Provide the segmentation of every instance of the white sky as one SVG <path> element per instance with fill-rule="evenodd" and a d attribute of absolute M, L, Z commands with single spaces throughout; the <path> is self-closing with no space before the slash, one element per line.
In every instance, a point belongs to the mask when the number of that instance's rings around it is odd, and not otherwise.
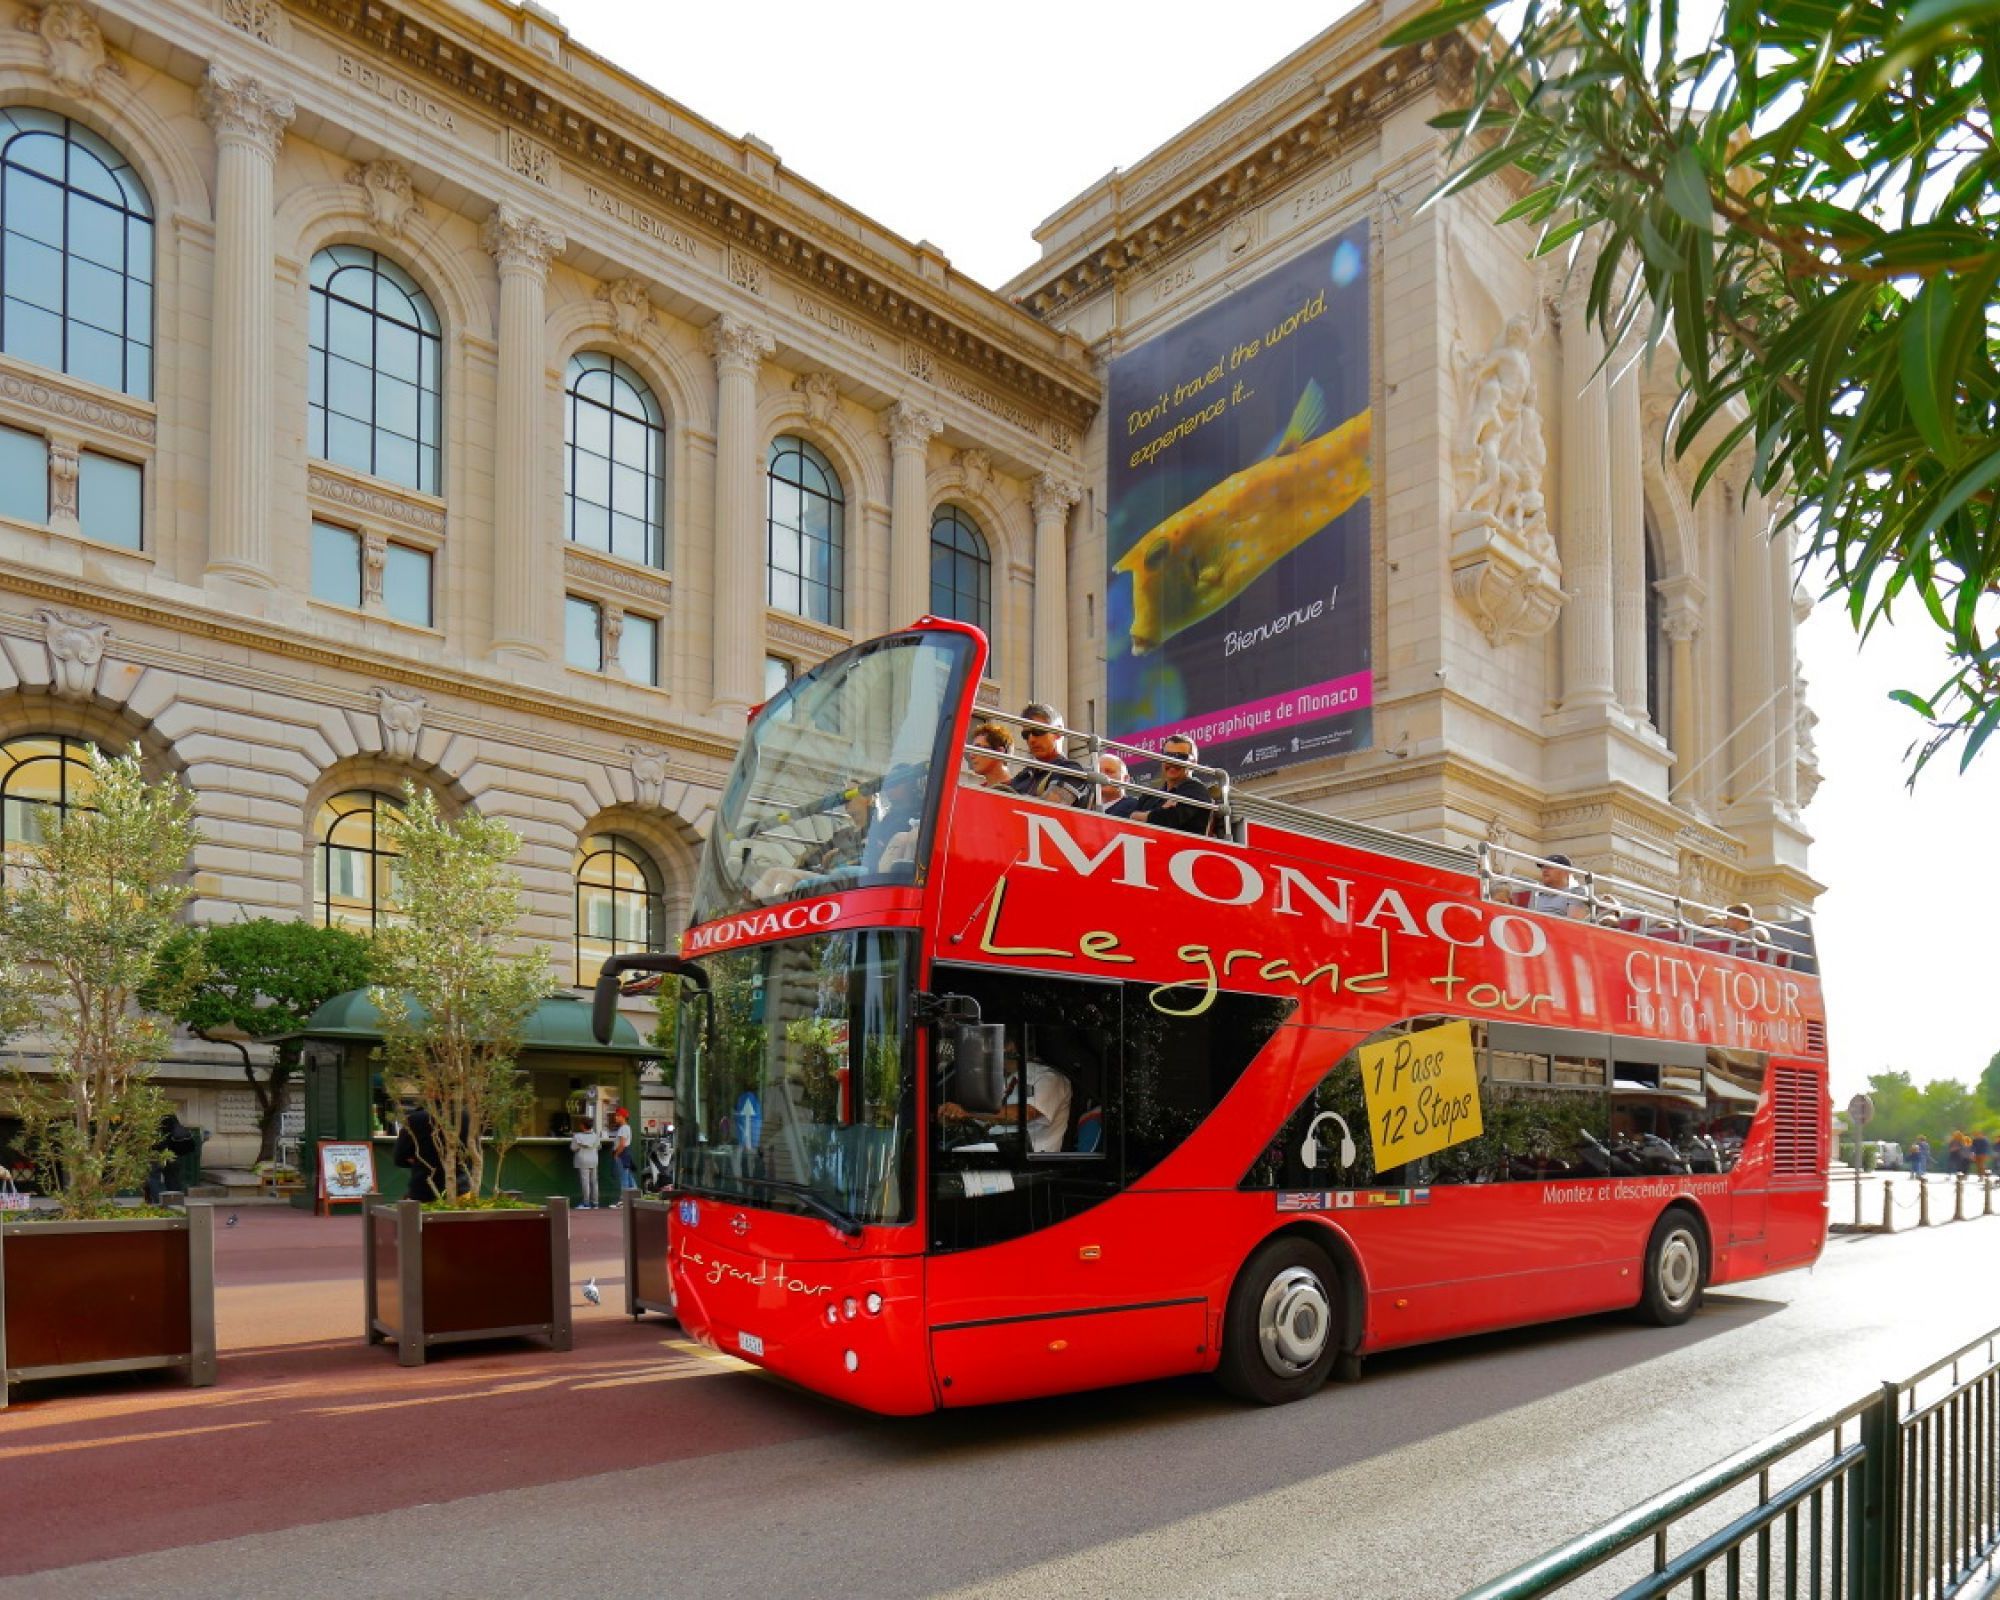
<path fill-rule="evenodd" d="M 1219 7 L 1159 1 L 1143 10 L 1080 2 L 1009 29 L 992 11 L 902 0 L 864 0 L 845 6 L 775 0 L 753 7 L 633 6 L 629 0 L 547 0 L 576 38 L 731 133 L 757 133 L 795 171 L 905 237 L 931 239 L 970 277 L 997 286 L 1036 258 L 1030 230 L 1084 187 L 1142 156 L 1352 8 L 1348 3 Z M 1884 698 L 1893 686 L 1929 691 L 1943 672 L 1928 623 L 1877 633 L 1860 656 L 1843 616 L 1826 604 L 1800 634 L 1825 781 L 1807 819 L 1816 836 L 1810 870 L 1830 887 L 1819 908 L 1837 1105 L 1883 1067 L 1973 1083 L 2000 1043 L 2000 969 L 1990 928 L 2000 896 L 2000 743 L 1966 779 L 1938 764 L 1907 794 L 1902 756 L 1917 719 Z"/>

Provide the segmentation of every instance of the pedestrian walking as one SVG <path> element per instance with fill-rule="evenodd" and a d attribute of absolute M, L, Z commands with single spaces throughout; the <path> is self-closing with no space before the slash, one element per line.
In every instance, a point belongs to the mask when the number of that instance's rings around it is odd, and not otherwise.
<path fill-rule="evenodd" d="M 1984 1130 L 1974 1133 L 1969 1146 L 1975 1173 L 1983 1177 L 1987 1173 L 1989 1159 L 1993 1150 L 1992 1142 Z"/>
<path fill-rule="evenodd" d="M 621 1107 L 613 1111 L 613 1155 L 622 1193 L 638 1188 L 633 1155 L 633 1139 L 628 1113 Z"/>
<path fill-rule="evenodd" d="M 1952 1175 L 1962 1175 L 1969 1169 L 1970 1163 L 1969 1141 L 1963 1132 L 1954 1130 L 1949 1139 L 1947 1149 L 1947 1166 Z"/>
<path fill-rule="evenodd" d="M 574 1164 L 577 1171 L 580 1195 L 578 1209 L 597 1209 L 599 1202 L 599 1156 L 604 1137 L 597 1131 L 591 1117 L 581 1117 L 571 1137 Z"/>
<path fill-rule="evenodd" d="M 1926 1173 L 1932 1149 L 1927 1138 L 1921 1136 L 1912 1143 L 1907 1163 L 1911 1174 L 1921 1180 Z"/>
<path fill-rule="evenodd" d="M 406 1198 L 422 1202 L 431 1202 L 444 1197 L 444 1161 L 439 1138 L 428 1108 L 420 1104 L 409 1112 L 397 1137 L 392 1154 L 393 1164 L 410 1172 Z"/>

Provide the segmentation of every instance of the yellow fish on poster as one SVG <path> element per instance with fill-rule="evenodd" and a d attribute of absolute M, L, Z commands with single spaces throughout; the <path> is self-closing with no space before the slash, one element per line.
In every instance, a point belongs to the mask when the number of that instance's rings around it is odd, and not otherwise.
<path fill-rule="evenodd" d="M 1318 382 L 1309 380 L 1282 435 L 1263 458 L 1218 483 L 1138 539 L 1113 567 L 1132 578 L 1131 652 L 1144 655 L 1227 604 L 1270 567 L 1368 494 L 1371 487 L 1372 409 L 1365 409 L 1326 433 L 1326 404 Z"/>

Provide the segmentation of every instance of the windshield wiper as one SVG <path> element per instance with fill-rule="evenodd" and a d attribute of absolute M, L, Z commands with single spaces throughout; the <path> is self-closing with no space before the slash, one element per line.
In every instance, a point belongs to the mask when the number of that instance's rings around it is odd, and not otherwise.
<path fill-rule="evenodd" d="M 751 1176 L 735 1177 L 733 1181 L 774 1189 L 795 1196 L 811 1210 L 836 1227 L 846 1236 L 859 1237 L 864 1229 L 859 1219 L 831 1204 L 809 1185 L 798 1181 Z"/>

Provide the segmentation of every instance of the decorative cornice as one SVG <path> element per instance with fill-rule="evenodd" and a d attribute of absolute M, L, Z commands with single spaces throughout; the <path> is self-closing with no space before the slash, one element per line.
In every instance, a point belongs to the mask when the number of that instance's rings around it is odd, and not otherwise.
<path fill-rule="evenodd" d="M 539 220 L 509 203 L 503 201 L 486 220 L 480 231 L 480 243 L 495 259 L 502 271 L 526 271 L 545 278 L 551 260 L 566 248 L 567 240 L 560 230 Z"/>
<path fill-rule="evenodd" d="M 807 287 L 851 308 L 887 332 L 952 358 L 1077 431 L 1087 427 L 1100 402 L 1100 387 L 1081 362 L 1038 346 L 1043 340 L 1016 326 L 1005 304 L 984 307 L 925 292 L 914 267 L 906 267 L 767 186 L 754 184 L 715 156 L 641 128 L 638 118 L 504 41 L 441 31 L 433 15 L 386 0 L 297 0 L 296 12 L 323 25 L 349 48 L 389 60 L 478 107 L 505 128 L 508 166 L 544 188 L 556 186 L 558 156 L 617 187 L 649 198 Z"/>
<path fill-rule="evenodd" d="M 307 484 L 309 495 L 363 516 L 384 520 L 436 537 L 442 537 L 446 531 L 446 514 L 441 506 L 428 504 L 373 483 L 358 482 L 338 474 L 325 463 L 314 463 L 308 470 Z"/>
<path fill-rule="evenodd" d="M 709 324 L 703 335 L 705 346 L 720 368 L 730 365 L 744 365 L 752 369 L 775 352 L 775 340 L 766 329 L 726 313 Z"/>
<path fill-rule="evenodd" d="M 1023 308 L 1043 319 L 1064 314 L 1133 276 L 1149 274 L 1195 239 L 1209 237 L 1233 219 L 1276 194 L 1315 167 L 1345 152 L 1357 138 L 1411 99 L 1464 74 L 1470 59 L 1469 46 L 1455 36 L 1408 47 L 1372 61 L 1353 77 L 1313 92 L 1313 73 L 1296 74 L 1154 169 L 1142 169 L 1113 193 L 1117 214 L 1111 232 L 1056 258 L 1040 281 L 1031 281 L 1016 298 Z M 1193 189 L 1166 197 L 1176 180 L 1289 101 L 1300 102 L 1295 114 Z"/>
<path fill-rule="evenodd" d="M 787 614 L 767 611 L 765 629 L 767 638 L 822 657 L 829 656 L 846 647 L 852 642 L 848 635 L 819 627 Z"/>
<path fill-rule="evenodd" d="M 1082 497 L 1082 487 L 1074 481 L 1053 473 L 1044 472 L 1035 479 L 1031 488 L 1031 504 L 1035 521 L 1040 522 L 1049 517 L 1062 518 Z"/>
<path fill-rule="evenodd" d="M 931 439 L 942 431 L 943 421 L 934 413 L 906 401 L 899 401 L 882 414 L 880 426 L 883 434 L 889 441 L 893 450 L 924 449 Z"/>
<path fill-rule="evenodd" d="M 665 574 L 636 568 L 586 547 L 571 543 L 564 546 L 565 575 L 571 579 L 629 596 L 665 611 L 672 606 L 672 580 Z"/>
<path fill-rule="evenodd" d="M 110 397 L 89 393 L 56 375 L 39 373 L 32 376 L 0 367 L 0 397 L 48 414 L 79 422 L 149 445 L 155 442 L 157 427 L 153 413 Z"/>
<path fill-rule="evenodd" d="M 285 21 L 279 0 L 220 0 L 220 14 L 224 22 L 266 43 L 281 46 L 286 43 Z"/>
<path fill-rule="evenodd" d="M 199 92 L 202 113 L 220 142 L 248 144 L 274 160 L 284 132 L 295 116 L 295 103 L 282 91 L 269 89 L 257 80 L 211 61 Z"/>
<path fill-rule="evenodd" d="M 46 70 L 58 91 L 73 98 L 87 98 L 95 93 L 102 74 L 118 75 L 118 66 L 108 58 L 101 32 L 88 11 L 74 0 L 52 0 L 19 18 L 20 30 L 35 34 L 41 39 Z"/>

